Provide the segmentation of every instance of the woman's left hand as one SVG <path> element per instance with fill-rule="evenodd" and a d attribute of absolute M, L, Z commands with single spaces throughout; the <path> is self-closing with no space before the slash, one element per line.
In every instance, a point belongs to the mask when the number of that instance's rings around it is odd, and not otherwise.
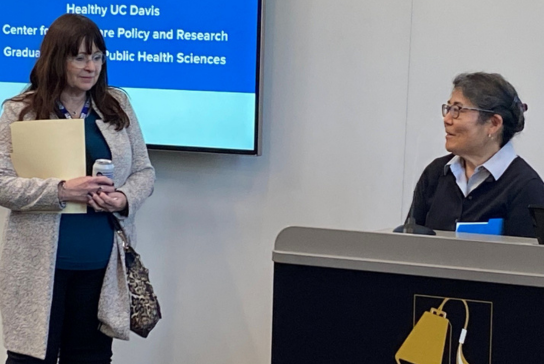
<path fill-rule="evenodd" d="M 100 212 L 116 212 L 121 211 L 125 209 L 127 205 L 127 200 L 125 195 L 121 192 L 117 192 L 105 193 L 106 192 L 93 193 L 89 196 L 88 201 L 88 205 L 92 207 L 95 211 Z"/>

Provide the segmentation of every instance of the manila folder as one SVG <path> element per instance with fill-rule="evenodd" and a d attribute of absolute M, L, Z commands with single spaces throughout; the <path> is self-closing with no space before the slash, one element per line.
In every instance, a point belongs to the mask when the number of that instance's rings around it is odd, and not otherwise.
<path fill-rule="evenodd" d="M 85 136 L 83 119 L 57 119 L 53 120 L 44 120 L 15 122 L 11 123 L 12 149 L 11 157 L 14 168 L 19 177 L 44 179 L 51 178 L 58 178 L 66 180 L 86 175 Z M 87 208 L 86 204 L 69 202 L 61 213 L 86 213 Z"/>

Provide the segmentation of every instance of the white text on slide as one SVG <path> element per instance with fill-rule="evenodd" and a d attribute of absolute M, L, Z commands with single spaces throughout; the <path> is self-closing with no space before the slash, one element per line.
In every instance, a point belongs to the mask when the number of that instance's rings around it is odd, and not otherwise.
<path fill-rule="evenodd" d="M 96 4 L 78 5 L 74 3 L 66 3 L 66 13 L 72 14 L 93 15 L 104 17 L 108 14 L 116 16 L 153 16 L 155 17 L 160 16 L 160 9 L 152 5 L 149 7 L 142 7 L 135 5 L 119 5 L 101 6 Z"/>
<path fill-rule="evenodd" d="M 41 55 L 39 50 L 32 50 L 27 47 L 23 49 L 15 49 L 11 47 L 8 46 L 3 49 L 3 54 L 5 57 L 26 58 L 37 58 Z"/>
<path fill-rule="evenodd" d="M 107 51 L 107 57 L 109 61 L 132 62 L 161 63 L 195 64 L 208 65 L 218 65 L 222 66 L 227 64 L 227 58 L 223 56 L 196 55 L 193 53 L 187 54 L 180 52 L 176 53 L 175 55 L 169 52 L 164 52 L 152 53 L 143 51 L 139 51 L 135 53 L 124 50 Z"/>

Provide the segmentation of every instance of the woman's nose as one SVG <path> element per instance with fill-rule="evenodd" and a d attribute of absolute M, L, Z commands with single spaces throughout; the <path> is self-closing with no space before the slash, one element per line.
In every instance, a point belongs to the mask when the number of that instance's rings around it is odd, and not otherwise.
<path fill-rule="evenodd" d="M 93 72 L 95 71 L 97 67 L 93 60 L 91 60 L 86 63 L 85 70 L 90 71 L 88 72 Z"/>
<path fill-rule="evenodd" d="M 443 117 L 443 121 L 445 125 L 451 125 L 453 121 L 453 119 L 451 111 L 444 116 Z"/>

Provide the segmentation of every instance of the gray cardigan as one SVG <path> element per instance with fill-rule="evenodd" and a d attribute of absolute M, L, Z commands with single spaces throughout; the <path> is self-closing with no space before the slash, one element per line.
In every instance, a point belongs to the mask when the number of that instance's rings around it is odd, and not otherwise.
<path fill-rule="evenodd" d="M 4 344 L 7 350 L 44 359 L 46 352 L 60 218 L 59 213 L 27 213 L 31 212 L 63 210 L 58 198 L 59 179 L 20 178 L 16 175 L 10 159 L 11 145 L 10 123 L 17 121 L 23 103 L 10 101 L 5 103 L 3 113 L 0 119 L 0 205 L 10 210 L 5 226 L 2 253 L 0 260 L 0 308 L 3 322 Z M 125 94 L 119 90 L 111 89 L 111 93 L 119 100 L 130 121 L 129 127 L 117 132 L 111 124 L 97 120 L 97 124 L 110 148 L 115 169 L 114 185 L 127 196 L 129 215 L 120 219 L 132 243 L 136 242 L 134 223 L 135 214 L 147 197 L 151 195 L 155 178 L 154 170 L 150 163 L 147 151 L 136 116 Z M 98 318 L 102 324 L 100 330 L 110 337 L 129 340 L 130 302 L 126 279 L 122 244 L 116 235 L 114 246 L 106 271 L 99 303 Z M 93 101 L 93 109 L 102 117 Z M 33 115 L 28 115 L 25 119 L 31 120 Z"/>

